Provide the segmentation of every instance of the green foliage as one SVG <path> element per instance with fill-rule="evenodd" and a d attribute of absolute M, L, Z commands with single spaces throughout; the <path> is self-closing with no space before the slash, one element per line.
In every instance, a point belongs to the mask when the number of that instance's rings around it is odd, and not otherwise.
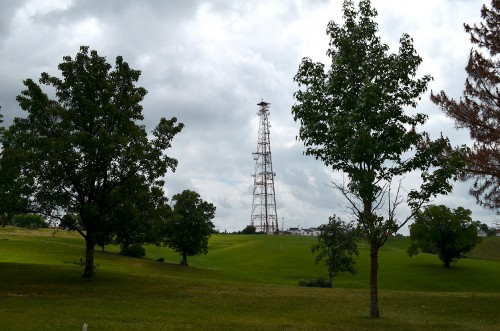
<path fill-rule="evenodd" d="M 428 83 L 432 78 L 428 75 L 416 79 L 418 68 L 422 60 L 417 54 L 410 36 L 405 33 L 400 37 L 398 54 L 389 53 L 389 46 L 381 42 L 375 20 L 377 13 L 368 0 L 359 0 L 359 9 L 355 10 L 353 1 L 345 0 L 343 7 L 344 26 L 331 21 L 326 29 L 331 41 L 327 53 L 331 60 L 331 66 L 327 71 L 323 63 L 316 63 L 307 57 L 303 59 L 293 80 L 300 86 L 294 96 L 297 102 L 292 108 L 293 119 L 301 123 L 298 138 L 304 142 L 306 154 L 313 156 L 332 168 L 344 172 L 347 176 L 347 183 L 333 183 L 348 200 L 362 235 L 369 239 L 372 248 L 371 301 L 371 317 L 378 317 L 377 285 L 378 249 L 383 246 L 389 235 L 396 233 L 411 217 L 398 221 L 395 216 L 395 209 L 402 201 L 400 186 L 391 192 L 393 181 L 399 181 L 408 173 L 419 170 L 422 180 L 420 188 L 408 191 L 407 203 L 414 212 L 435 195 L 448 193 L 452 188 L 451 180 L 459 174 L 464 164 L 461 151 L 452 151 L 447 138 L 441 137 L 433 142 L 425 132 L 417 132 L 416 127 L 424 124 L 428 117 L 422 113 L 408 114 L 404 111 L 410 107 L 416 107 L 421 95 L 426 91 Z M 388 208 L 382 211 L 383 206 Z"/>
<path fill-rule="evenodd" d="M 27 207 L 27 200 L 24 194 L 23 185 L 17 179 L 19 175 L 19 163 L 8 157 L 11 153 L 10 151 L 6 151 L 3 147 L 0 151 L 0 225 L 4 226 L 7 224 L 11 223 L 12 217 L 17 214 L 22 213 L 26 213 Z M 3 140 L 5 130 L 4 126 L 0 126 L 0 141 Z M 3 116 L 0 112 L 0 124 L 3 123 Z"/>
<path fill-rule="evenodd" d="M 408 250 L 409 257 L 418 254 L 419 250 L 428 253 L 437 254 L 439 258 L 443 263 L 445 267 L 449 268 L 451 263 L 455 262 L 472 249 L 480 240 L 477 234 L 478 226 L 477 222 L 473 222 L 471 216 L 471 211 L 462 207 L 457 208 L 452 211 L 447 207 L 443 205 L 430 205 L 422 212 L 416 214 L 415 221 L 410 227 L 410 235 L 412 243 Z"/>
<path fill-rule="evenodd" d="M 141 73 L 129 67 L 121 56 L 117 56 L 114 67 L 94 50 L 90 51 L 87 46 L 82 46 L 74 59 L 67 55 L 59 65 L 60 75 L 52 76 L 44 72 L 39 80 L 40 84 L 55 89 L 55 99 L 51 99 L 34 80 L 28 78 L 23 82 L 26 87 L 17 98 L 20 106 L 28 115 L 24 118 L 16 118 L 3 137 L 4 150 L 3 161 L 22 185 L 28 188 L 26 194 L 30 203 L 29 210 L 61 220 L 66 214 L 77 215 L 67 225 L 86 239 L 86 265 L 84 276 L 90 277 L 94 274 L 93 259 L 95 244 L 104 244 L 112 235 L 117 235 L 125 228 L 129 234 L 137 230 L 136 225 L 156 219 L 160 214 L 155 210 L 165 204 L 162 178 L 169 169 L 175 170 L 178 161 L 165 155 L 165 150 L 171 147 L 171 140 L 184 127 L 174 118 L 169 120 L 162 118 L 150 136 L 146 131 L 145 127 L 140 121 L 144 120 L 141 103 L 147 92 L 144 88 L 135 86 Z"/>
<path fill-rule="evenodd" d="M 166 203 L 167 199 L 165 198 L 161 189 L 155 188 L 154 190 L 132 191 L 128 189 L 121 193 L 126 203 L 122 204 L 122 208 L 117 209 L 113 217 L 120 221 L 124 225 L 119 228 L 108 232 L 114 234 L 112 243 L 119 245 L 124 246 L 139 242 L 160 245 L 165 232 L 165 215 L 170 214 L 170 208 Z M 127 200 L 126 196 L 133 196 L 134 200 Z"/>
<path fill-rule="evenodd" d="M 141 245 L 136 243 L 130 245 L 124 246 L 121 247 L 120 254 L 126 256 L 137 258 L 144 258 L 146 254 L 145 248 Z"/>
<path fill-rule="evenodd" d="M 319 227 L 320 233 L 317 238 L 317 243 L 313 245 L 311 249 L 313 253 L 317 253 L 316 259 L 316 263 L 324 262 L 328 269 L 329 281 L 329 287 L 333 287 L 333 277 L 342 272 L 349 272 L 352 274 L 356 273 L 354 256 L 358 256 L 359 254 L 356 241 L 355 230 L 351 224 L 346 224 L 334 215 L 329 218 L 329 224 L 324 224 Z"/>
<path fill-rule="evenodd" d="M 174 195 L 172 199 L 175 203 L 166 223 L 166 231 L 165 244 L 182 255 L 181 264 L 187 265 L 187 256 L 190 256 L 208 253 L 208 240 L 214 232 L 214 226 L 211 220 L 215 217 L 215 213 L 216 207 L 212 204 L 202 200 L 199 194 L 190 190 L 184 190 L 182 193 Z"/>
<path fill-rule="evenodd" d="M 257 230 L 255 226 L 253 225 L 248 225 L 242 230 L 242 234 L 257 234 Z"/>
<path fill-rule="evenodd" d="M 48 225 L 45 221 L 45 220 L 42 216 L 34 214 L 18 214 L 13 217 L 10 222 L 11 225 L 21 227 L 32 229 L 42 228 L 46 228 L 49 226 Z"/>
<path fill-rule="evenodd" d="M 430 77 L 415 78 L 421 59 L 416 53 L 409 35 L 403 34 L 400 40 L 399 54 L 390 54 L 388 45 L 381 43 L 375 18 L 377 13 L 367 0 L 359 2 L 359 11 L 355 10 L 352 1 L 344 1 L 344 26 L 340 26 L 333 21 L 329 23 L 327 31 L 330 37 L 330 47 L 327 52 L 332 61 L 331 68 L 326 72 L 323 64 L 304 58 L 294 79 L 301 88 L 293 95 L 298 102 L 292 109 L 294 120 L 300 122 L 299 139 L 304 142 L 306 154 L 316 157 L 335 170 L 343 171 L 348 177 L 347 187 L 340 187 L 345 195 L 351 195 L 354 211 L 360 223 L 360 228 L 381 247 L 388 234 L 395 233 L 403 224 L 397 224 L 391 209 L 385 219 L 376 213 L 379 199 L 385 199 L 388 188 L 393 179 L 416 170 L 421 171 L 423 182 L 419 190 L 412 190 L 408 196 L 409 205 L 415 208 L 435 194 L 450 192 L 452 186 L 449 180 L 455 176 L 463 164 L 460 154 L 453 153 L 446 138 L 431 141 L 426 132 L 417 132 L 416 127 L 425 123 L 427 116 L 419 113 L 412 115 L 404 113 L 406 107 L 416 107 L 421 94 L 426 90 Z M 361 205 L 355 204 L 358 199 Z"/>

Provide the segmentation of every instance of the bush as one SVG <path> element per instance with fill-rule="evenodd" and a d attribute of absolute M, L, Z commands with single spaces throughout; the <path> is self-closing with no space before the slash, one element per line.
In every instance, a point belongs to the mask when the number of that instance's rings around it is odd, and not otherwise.
<path fill-rule="evenodd" d="M 14 226 L 31 229 L 43 228 L 47 228 L 48 226 L 43 217 L 39 215 L 33 214 L 20 214 L 13 216 L 13 217 L 10 223 Z"/>
<path fill-rule="evenodd" d="M 311 279 L 303 279 L 299 281 L 299 285 L 301 286 L 308 287 L 316 287 L 329 288 L 331 287 L 329 279 L 325 278 L 313 278 Z"/>
<path fill-rule="evenodd" d="M 145 249 L 139 244 L 132 244 L 130 245 L 121 247 L 120 254 L 126 256 L 138 258 L 144 258 L 145 256 Z"/>
<path fill-rule="evenodd" d="M 164 262 L 164 258 L 162 257 L 159 258 L 155 260 L 159 262 Z"/>
<path fill-rule="evenodd" d="M 254 225 L 249 225 L 244 228 L 246 229 L 243 229 L 242 234 L 255 234 L 257 233 L 256 228 Z"/>

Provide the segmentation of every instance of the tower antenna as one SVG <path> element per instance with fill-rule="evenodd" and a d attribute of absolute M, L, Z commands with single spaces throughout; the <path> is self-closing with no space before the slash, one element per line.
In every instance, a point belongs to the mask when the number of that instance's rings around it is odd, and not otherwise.
<path fill-rule="evenodd" d="M 255 164 L 254 181 L 253 197 L 251 223 L 256 228 L 258 232 L 262 232 L 267 234 L 271 234 L 279 232 L 278 220 L 276 206 L 274 178 L 277 174 L 273 172 L 271 155 L 269 114 L 270 103 L 262 101 L 256 105 L 259 106 L 258 114 L 260 118 L 258 135 L 257 152 L 252 153 Z"/>

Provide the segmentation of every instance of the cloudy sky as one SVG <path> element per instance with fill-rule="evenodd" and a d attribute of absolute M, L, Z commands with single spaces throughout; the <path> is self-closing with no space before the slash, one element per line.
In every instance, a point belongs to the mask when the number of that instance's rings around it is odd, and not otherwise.
<path fill-rule="evenodd" d="M 143 71 L 139 84 L 149 91 L 143 103 L 146 126 L 150 129 L 163 117 L 176 117 L 185 124 L 185 130 L 174 139 L 170 154 L 179 160 L 178 171 L 166 175 L 166 192 L 169 197 L 186 189 L 194 190 L 218 207 L 214 223 L 219 230 L 231 232 L 240 230 L 250 223 L 254 168 L 252 153 L 256 151 L 258 126 L 257 103 L 263 99 L 270 102 L 271 143 L 278 213 L 278 218 L 285 228 L 317 226 L 327 221 L 329 215 L 335 214 L 348 218 L 345 212 L 346 201 L 328 185 L 337 175 L 313 158 L 304 156 L 302 143 L 295 140 L 299 126 L 293 121 L 290 109 L 294 103 L 293 94 L 297 89 L 293 79 L 303 56 L 328 64 L 325 53 L 329 43 L 324 29 L 330 20 L 341 22 L 341 0 L 212 0 L 163 1 L 150 0 L 1 0 L 0 5 L 0 103 L 6 126 L 17 116 L 24 116 L 14 98 L 23 90 L 22 80 L 28 78 L 38 79 L 42 71 L 58 76 L 57 66 L 65 55 L 75 56 L 81 45 L 87 45 L 112 62 L 119 54 L 134 68 Z M 462 24 L 480 22 L 480 8 L 485 0 L 372 0 L 379 14 L 378 20 L 382 40 L 396 52 L 400 35 L 406 31 L 413 37 L 415 47 L 424 60 L 419 72 L 435 77 L 417 109 L 430 117 L 425 129 L 435 138 L 442 132 L 449 137 L 454 145 L 469 143 L 467 131 L 457 132 L 452 124 L 429 99 L 430 91 L 445 90 L 448 95 L 458 98 L 462 92 L 466 75 L 464 69 L 471 46 Z M 453 194 L 435 201 L 453 208 L 463 206 L 473 211 L 473 218 L 491 224 L 493 213 L 481 209 L 467 193 L 469 183 L 456 185 Z M 406 179 L 405 188 L 411 188 L 413 177 Z"/>

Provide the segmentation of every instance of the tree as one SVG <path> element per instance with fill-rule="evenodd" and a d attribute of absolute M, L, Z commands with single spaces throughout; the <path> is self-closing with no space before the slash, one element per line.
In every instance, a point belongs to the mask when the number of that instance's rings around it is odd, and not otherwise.
<path fill-rule="evenodd" d="M 443 90 L 438 94 L 431 94 L 431 100 L 442 108 L 445 114 L 455 120 L 456 127 L 468 129 L 474 143 L 471 149 L 466 153 L 467 165 L 467 173 L 462 179 L 473 179 L 474 182 L 469 192 L 475 197 L 478 205 L 500 212 L 500 28 L 500 0 L 491 0 L 491 9 L 483 5 L 481 15 L 485 22 L 478 25 L 472 25 L 464 24 L 465 31 L 470 34 L 470 41 L 478 47 L 470 51 L 468 64 L 465 69 L 468 76 L 462 98 L 457 101 L 448 97 Z"/>
<path fill-rule="evenodd" d="M 430 205 L 422 212 L 416 213 L 415 222 L 410 227 L 411 246 L 408 250 L 410 257 L 417 254 L 421 250 L 422 252 L 438 254 L 439 258 L 447 269 L 451 263 L 457 261 L 464 254 L 470 251 L 481 239 L 477 236 L 478 223 L 472 221 L 470 210 L 459 207 L 452 211 L 447 207 L 443 205 Z"/>
<path fill-rule="evenodd" d="M 351 224 L 345 224 L 335 216 L 329 218 L 329 224 L 324 224 L 319 227 L 320 233 L 317 238 L 318 242 L 311 247 L 312 253 L 317 253 L 316 259 L 316 263 L 324 262 L 328 269 L 330 287 L 333 287 L 333 277 L 342 272 L 346 272 L 355 273 L 355 267 L 354 255 L 358 256 L 359 252 L 357 246 L 355 234 L 355 230 Z"/>
<path fill-rule="evenodd" d="M 19 180 L 20 167 L 19 160 L 15 160 L 15 155 L 9 150 L 3 150 L 0 159 L 0 225 L 4 226 L 10 223 L 15 215 L 29 213 L 28 206 L 28 201 L 27 197 L 29 193 L 29 187 Z"/>
<path fill-rule="evenodd" d="M 29 188 L 29 210 L 60 221 L 68 221 L 65 225 L 79 233 L 86 240 L 86 251 L 84 277 L 94 276 L 94 249 L 99 238 L 124 226 L 134 219 L 141 218 L 144 208 L 135 202 L 139 195 L 142 204 L 155 205 L 164 183 L 161 179 L 169 169 L 175 170 L 178 160 L 168 157 L 165 153 L 175 135 L 181 131 L 183 124 L 176 124 L 176 117 L 169 120 L 162 118 L 149 139 L 144 125 L 140 124 L 143 119 L 141 102 L 148 91 L 135 85 L 142 73 L 129 67 L 122 57 L 117 56 L 114 68 L 94 50 L 89 52 L 88 46 L 82 46 L 74 59 L 66 55 L 59 67 L 62 79 L 42 72 L 39 83 L 54 89 L 56 98 L 51 99 L 33 79 L 24 80 L 25 89 L 17 98 L 21 108 L 28 113 L 27 118 L 16 118 L 4 135 L 4 158 L 18 170 L 18 179 Z M 134 217 L 122 218 L 118 216 L 124 207 L 136 204 Z"/>
<path fill-rule="evenodd" d="M 420 188 L 410 190 L 407 196 L 407 204 L 414 211 L 435 195 L 449 192 L 452 188 L 451 180 L 464 164 L 459 150 L 452 150 L 447 139 L 442 137 L 433 142 L 426 132 L 417 132 L 416 127 L 425 123 L 427 116 L 422 114 L 407 115 L 403 109 L 416 106 L 421 95 L 426 89 L 431 76 L 415 77 L 421 59 L 416 53 L 409 35 L 402 34 L 398 54 L 388 54 L 389 48 L 377 35 L 376 10 L 371 7 L 369 0 L 360 0 L 358 12 L 354 9 L 353 1 L 345 0 L 343 7 L 344 25 L 340 26 L 332 21 L 328 24 L 327 33 L 330 37 L 330 47 L 326 53 L 331 59 L 331 67 L 327 72 L 323 63 L 314 63 L 310 58 L 304 58 L 294 79 L 300 89 L 293 95 L 298 102 L 292 109 L 294 120 L 300 122 L 299 139 L 305 143 L 305 153 L 319 159 L 334 170 L 342 171 L 347 177 L 344 183 L 333 183 L 348 201 L 350 210 L 357 221 L 360 234 L 368 239 L 370 246 L 370 317 L 379 318 L 378 293 L 378 252 L 390 235 L 394 234 L 412 217 L 414 212 L 401 220 L 396 219 L 395 209 L 404 201 L 401 195 L 402 178 L 408 173 L 419 170 L 422 179 Z M 392 183 L 397 180 L 399 184 L 394 188 Z M 381 208 L 387 208 L 383 216 Z"/>
<path fill-rule="evenodd" d="M 215 213 L 216 207 L 212 204 L 202 200 L 199 194 L 190 190 L 184 190 L 182 193 L 174 195 L 172 199 L 174 203 L 171 213 L 167 219 L 166 230 L 165 244 L 172 249 L 182 255 L 181 265 L 187 265 L 187 256 L 199 255 L 208 253 L 208 240 L 214 232 L 214 225 L 211 220 L 215 217 Z"/>
<path fill-rule="evenodd" d="M 17 180 L 18 174 L 17 168 L 10 162 L 5 159 L 2 155 L 9 154 L 2 149 L 0 152 L 0 225 L 4 226 L 12 222 L 12 218 L 16 215 L 26 213 L 26 205 L 27 201 L 23 198 L 23 188 Z M 2 125 L 0 128 L 0 140 L 2 139 L 5 129 Z M 3 115 L 0 113 L 0 124 L 3 124 Z"/>
<path fill-rule="evenodd" d="M 43 228 L 48 228 L 49 225 L 45 222 L 44 218 L 39 215 L 33 214 L 19 214 L 13 216 L 11 222 L 10 220 L 10 224 L 14 226 L 32 229 Z"/>
<path fill-rule="evenodd" d="M 134 190 L 134 186 L 125 188 L 121 193 L 124 197 L 117 200 L 116 205 L 121 201 L 120 208 L 115 209 L 115 213 L 109 216 L 115 219 L 121 220 L 123 224 L 120 228 L 113 231 L 114 236 L 112 242 L 124 248 L 128 247 L 129 245 L 146 243 L 150 244 L 161 245 L 165 229 L 165 216 L 171 208 L 167 205 L 167 200 L 162 190 L 157 187 L 150 191 L 146 190 L 138 191 Z M 124 199 L 128 196 L 133 196 L 135 199 Z"/>
<path fill-rule="evenodd" d="M 253 225 L 248 225 L 242 230 L 242 234 L 256 234 L 257 232 L 256 227 Z"/>

